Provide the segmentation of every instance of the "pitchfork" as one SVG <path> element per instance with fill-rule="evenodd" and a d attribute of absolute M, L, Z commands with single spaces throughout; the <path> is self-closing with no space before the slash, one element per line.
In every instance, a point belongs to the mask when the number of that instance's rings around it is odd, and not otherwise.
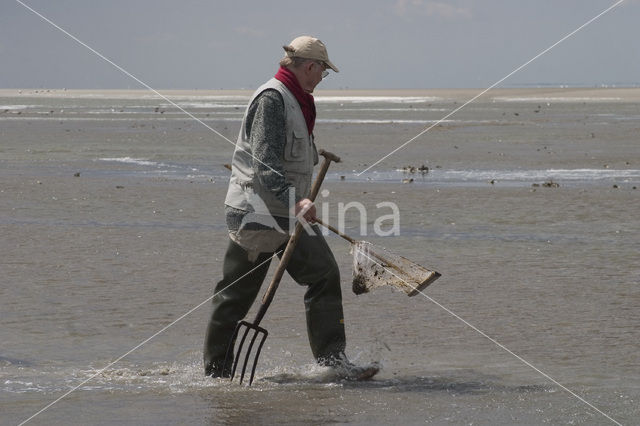
<path fill-rule="evenodd" d="M 254 330 L 245 354 L 240 376 L 240 383 L 242 383 L 247 370 L 248 364 L 254 345 L 261 335 L 254 358 L 249 382 L 250 387 L 254 378 L 259 356 L 265 341 L 268 335 L 268 331 L 259 325 L 272 301 L 276 291 L 303 229 L 302 223 L 298 222 L 288 242 L 269 286 L 262 299 L 261 305 L 252 324 L 244 320 L 238 323 L 228 345 L 224 365 L 222 371 L 226 371 L 234 351 L 235 342 L 243 329 L 242 336 L 234 358 L 231 374 L 231 380 L 233 380 L 238 367 L 244 345 L 251 330 Z M 314 201 L 331 162 L 340 162 L 340 157 L 320 149 L 319 153 L 324 159 L 310 193 L 309 200 Z"/>

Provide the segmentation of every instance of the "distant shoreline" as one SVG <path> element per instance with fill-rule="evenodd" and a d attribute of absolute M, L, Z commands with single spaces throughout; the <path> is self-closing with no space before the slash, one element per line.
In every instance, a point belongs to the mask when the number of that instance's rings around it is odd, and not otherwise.
<path fill-rule="evenodd" d="M 535 102 L 550 98 L 565 101 L 575 101 L 598 100 L 614 102 L 635 102 L 640 101 L 640 88 L 636 87 L 632 88 L 556 88 L 543 87 L 539 88 L 501 88 L 491 89 L 478 99 L 485 100 Z M 465 101 L 473 98 L 486 89 L 370 89 L 318 90 L 313 95 L 317 97 L 420 97 L 434 97 L 445 100 Z M 113 89 L 0 89 L 0 97 L 53 98 L 93 97 L 109 99 L 147 98 L 151 99 L 160 98 L 153 91 L 141 89 L 131 90 Z M 214 97 L 218 96 L 233 97 L 249 97 L 254 90 L 168 90 L 158 89 L 159 93 L 169 98 L 200 97 Z"/>

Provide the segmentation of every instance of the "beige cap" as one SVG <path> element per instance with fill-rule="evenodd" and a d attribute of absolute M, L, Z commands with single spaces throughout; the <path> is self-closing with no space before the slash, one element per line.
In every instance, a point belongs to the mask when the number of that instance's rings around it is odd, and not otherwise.
<path fill-rule="evenodd" d="M 309 36 L 300 36 L 291 41 L 289 45 L 283 47 L 288 57 L 295 57 L 316 60 L 320 61 L 324 63 L 335 72 L 339 72 L 338 68 L 329 61 L 327 50 L 323 42 L 316 38 Z"/>

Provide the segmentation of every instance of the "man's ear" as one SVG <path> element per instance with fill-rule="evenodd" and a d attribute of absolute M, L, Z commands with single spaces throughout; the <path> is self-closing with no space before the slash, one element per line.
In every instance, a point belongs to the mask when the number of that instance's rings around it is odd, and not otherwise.
<path fill-rule="evenodd" d="M 306 61 L 304 65 L 305 72 L 309 73 L 310 71 L 311 73 L 311 68 L 313 67 L 314 63 L 313 61 Z"/>

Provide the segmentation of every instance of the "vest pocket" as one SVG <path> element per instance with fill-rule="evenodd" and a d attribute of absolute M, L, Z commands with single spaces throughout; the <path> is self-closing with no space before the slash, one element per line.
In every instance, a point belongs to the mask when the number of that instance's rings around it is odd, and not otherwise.
<path fill-rule="evenodd" d="M 294 130 L 292 134 L 288 135 L 285 147 L 284 158 L 288 161 L 304 161 L 308 154 L 308 144 L 306 136 L 300 131 Z"/>

